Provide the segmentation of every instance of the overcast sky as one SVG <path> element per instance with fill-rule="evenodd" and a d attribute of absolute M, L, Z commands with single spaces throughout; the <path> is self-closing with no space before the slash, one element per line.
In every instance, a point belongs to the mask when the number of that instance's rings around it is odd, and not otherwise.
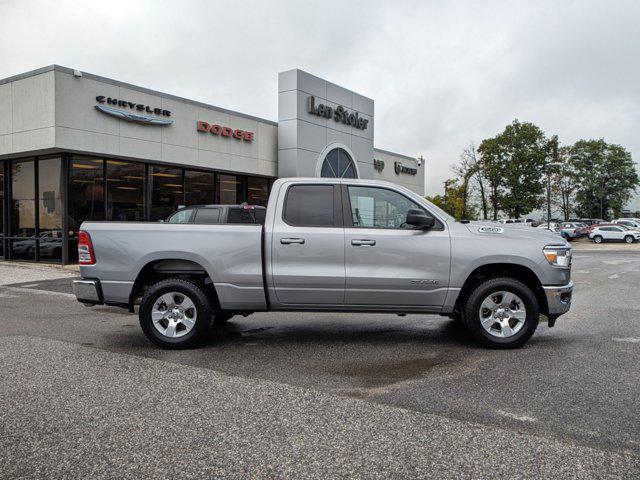
<path fill-rule="evenodd" d="M 0 79 L 54 63 L 277 121 L 277 72 L 297 67 L 375 99 L 375 147 L 427 158 L 428 193 L 438 193 L 464 147 L 500 132 L 514 118 L 535 123 L 549 135 L 558 134 L 564 144 L 583 138 L 600 138 L 626 146 L 638 162 L 640 149 L 640 1 L 413 1 L 232 1 L 64 1 L 0 0 Z"/>

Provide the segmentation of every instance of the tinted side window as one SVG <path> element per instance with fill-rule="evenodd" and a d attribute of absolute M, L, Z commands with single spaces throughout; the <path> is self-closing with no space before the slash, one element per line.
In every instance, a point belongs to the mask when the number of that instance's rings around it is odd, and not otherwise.
<path fill-rule="evenodd" d="M 220 219 L 220 210 L 216 208 L 203 208 L 197 210 L 195 217 L 194 223 L 199 224 L 210 224 L 219 223 Z"/>
<path fill-rule="evenodd" d="M 255 215 L 256 223 L 260 223 L 260 224 L 264 225 L 266 217 L 266 209 L 256 209 L 254 213 Z"/>
<path fill-rule="evenodd" d="M 255 215 L 253 210 L 246 210 L 242 208 L 229 208 L 227 223 L 249 223 L 251 224 L 256 223 Z"/>
<path fill-rule="evenodd" d="M 181 210 L 175 213 L 168 219 L 168 223 L 189 223 L 191 216 L 193 212 L 193 209 L 184 209 L 186 210 Z"/>
<path fill-rule="evenodd" d="M 334 189 L 333 185 L 294 185 L 288 189 L 284 209 L 284 220 L 291 225 L 296 226 L 310 226 L 331 227 L 335 225 L 334 218 Z"/>

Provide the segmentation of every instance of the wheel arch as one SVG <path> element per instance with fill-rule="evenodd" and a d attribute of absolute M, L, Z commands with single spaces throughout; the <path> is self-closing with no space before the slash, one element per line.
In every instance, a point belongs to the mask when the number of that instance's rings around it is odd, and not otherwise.
<path fill-rule="evenodd" d="M 548 312 L 548 306 L 546 296 L 541 282 L 535 272 L 528 267 L 520 264 L 504 263 L 493 263 L 480 266 L 471 272 L 464 283 L 456 300 L 454 309 L 460 309 L 464 304 L 475 287 L 488 278 L 505 277 L 512 278 L 521 282 L 530 288 L 536 297 L 539 305 L 540 312 L 547 316 Z"/>
<path fill-rule="evenodd" d="M 129 309 L 132 313 L 137 299 L 141 297 L 146 289 L 152 284 L 167 278 L 186 278 L 191 280 L 203 288 L 203 290 L 211 297 L 213 308 L 220 311 L 220 306 L 213 279 L 209 273 L 199 262 L 192 260 L 177 258 L 162 258 L 149 261 L 140 269 L 132 287 L 129 298 Z"/>

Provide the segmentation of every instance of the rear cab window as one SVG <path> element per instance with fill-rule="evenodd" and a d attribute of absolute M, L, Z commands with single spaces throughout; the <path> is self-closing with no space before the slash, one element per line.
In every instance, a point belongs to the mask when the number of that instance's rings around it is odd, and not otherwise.
<path fill-rule="evenodd" d="M 333 184 L 318 184 L 308 185 L 301 184 L 289 186 L 286 194 L 283 212 L 283 220 L 288 224 L 292 226 L 305 227 L 334 227 L 340 224 L 338 212 L 340 211 L 336 198 L 338 190 Z"/>
<path fill-rule="evenodd" d="M 265 209 L 249 207 L 251 208 L 230 208 L 228 214 L 227 223 L 231 223 L 236 224 L 240 223 L 257 224 L 264 224 L 266 213 Z"/>
<path fill-rule="evenodd" d="M 169 223 L 175 224 L 180 223 L 189 223 L 191 220 L 194 210 L 195 209 L 183 209 L 185 210 L 180 210 L 171 215 L 167 221 Z"/>
<path fill-rule="evenodd" d="M 216 208 L 201 208 L 197 210 L 193 223 L 198 224 L 214 224 L 220 222 L 220 209 Z"/>

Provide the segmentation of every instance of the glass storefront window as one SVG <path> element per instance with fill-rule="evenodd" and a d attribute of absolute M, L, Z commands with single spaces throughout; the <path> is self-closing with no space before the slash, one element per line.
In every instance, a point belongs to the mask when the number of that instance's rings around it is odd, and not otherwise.
<path fill-rule="evenodd" d="M 38 160 L 38 186 L 39 218 L 39 254 L 41 260 L 50 261 L 61 261 L 62 257 L 62 193 L 61 158 L 42 159 Z"/>
<path fill-rule="evenodd" d="M 121 221 L 144 221 L 144 164 L 114 160 L 106 160 L 106 167 L 107 188 L 106 209 L 106 220 Z"/>
<path fill-rule="evenodd" d="M 71 160 L 69 171 L 69 228 L 77 237 L 77 231 L 82 221 L 97 220 L 104 220 L 104 161 L 98 158 L 78 156 L 74 155 Z"/>
<path fill-rule="evenodd" d="M 267 206 L 269 194 L 269 181 L 267 178 L 253 177 L 247 177 L 247 190 L 248 194 L 247 203 L 254 205 Z"/>
<path fill-rule="evenodd" d="M 182 169 L 169 167 L 157 166 L 150 166 L 151 203 L 150 214 L 150 221 L 164 220 L 181 205 L 183 205 Z"/>
<path fill-rule="evenodd" d="M 38 196 L 39 202 L 39 229 L 41 237 L 44 233 L 51 232 L 56 232 L 56 236 L 60 236 L 62 225 L 62 199 L 61 158 L 52 158 L 50 159 L 39 160 L 38 165 L 39 180 L 38 184 L 39 192 Z"/>
<path fill-rule="evenodd" d="M 214 204 L 214 173 L 210 172 L 206 172 L 187 170 L 185 172 L 185 205 L 199 205 Z"/>
<path fill-rule="evenodd" d="M 11 215 L 11 235 L 15 237 L 35 237 L 35 225 L 36 221 L 35 212 L 35 169 L 33 160 L 22 160 L 11 162 L 12 174 L 12 192 Z"/>
<path fill-rule="evenodd" d="M 239 176 L 226 174 L 218 174 L 216 177 L 216 185 L 217 199 L 216 203 L 221 204 L 241 204 L 244 200 L 244 178 Z"/>

